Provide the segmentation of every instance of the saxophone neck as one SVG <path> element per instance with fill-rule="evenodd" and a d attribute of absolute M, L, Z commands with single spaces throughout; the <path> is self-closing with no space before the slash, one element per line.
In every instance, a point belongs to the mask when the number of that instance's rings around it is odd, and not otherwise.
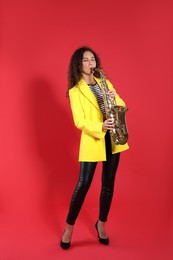
<path fill-rule="evenodd" d="M 95 76 L 99 78 L 102 78 L 100 79 L 105 81 L 106 79 L 105 75 L 102 69 L 94 67 L 95 68 L 91 68 L 91 72 L 93 72 L 94 76 Z"/>

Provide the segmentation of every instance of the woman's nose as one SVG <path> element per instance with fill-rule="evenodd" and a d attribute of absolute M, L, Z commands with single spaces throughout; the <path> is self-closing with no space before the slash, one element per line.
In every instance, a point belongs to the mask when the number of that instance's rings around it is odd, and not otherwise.
<path fill-rule="evenodd" d="M 94 63 L 91 59 L 89 62 L 89 65 L 92 65 Z"/>

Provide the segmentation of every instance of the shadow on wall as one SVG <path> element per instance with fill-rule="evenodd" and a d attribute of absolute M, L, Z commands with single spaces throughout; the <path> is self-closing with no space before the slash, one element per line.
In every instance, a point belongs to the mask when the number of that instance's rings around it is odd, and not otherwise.
<path fill-rule="evenodd" d="M 76 154 L 76 161 L 74 161 L 72 154 L 75 153 L 75 148 L 79 139 L 77 138 L 77 133 L 71 118 L 64 109 L 54 93 L 51 84 L 48 80 L 40 79 L 33 79 L 30 83 L 30 94 L 33 125 L 36 138 L 36 145 L 38 150 L 38 154 L 41 160 L 47 169 L 43 172 L 44 176 L 39 176 L 39 178 L 44 178 L 45 183 L 42 194 L 43 196 L 43 200 L 42 207 L 44 216 L 53 224 L 52 221 L 57 222 L 57 217 L 59 216 L 58 209 L 61 209 L 64 205 L 66 212 L 68 207 L 70 198 L 78 175 L 78 170 L 77 151 Z M 63 99 L 60 95 L 59 99 Z"/>

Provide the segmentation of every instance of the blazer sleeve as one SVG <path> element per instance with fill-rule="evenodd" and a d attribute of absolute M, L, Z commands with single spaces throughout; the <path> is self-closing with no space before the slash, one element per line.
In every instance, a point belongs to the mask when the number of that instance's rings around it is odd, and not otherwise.
<path fill-rule="evenodd" d="M 102 128 L 103 122 L 97 121 L 95 121 L 87 120 L 85 114 L 85 110 L 80 99 L 80 93 L 77 87 L 73 87 L 69 92 L 70 104 L 72 112 L 74 123 L 76 127 L 84 132 L 97 139 L 101 139 L 104 138 L 106 131 L 103 131 Z"/>

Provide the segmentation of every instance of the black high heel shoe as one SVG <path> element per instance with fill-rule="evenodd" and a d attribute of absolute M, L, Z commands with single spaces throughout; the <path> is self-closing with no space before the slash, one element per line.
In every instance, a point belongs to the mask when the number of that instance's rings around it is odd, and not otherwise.
<path fill-rule="evenodd" d="M 61 240 L 60 245 L 62 249 L 66 249 L 65 250 L 69 248 L 71 244 L 70 242 L 63 242 L 61 238 Z M 64 230 L 64 232 L 65 232 L 65 231 Z"/>
<path fill-rule="evenodd" d="M 62 241 L 62 239 L 60 243 L 61 248 L 65 250 L 69 248 L 71 244 L 70 242 L 67 243 Z"/>
<path fill-rule="evenodd" d="M 105 245 L 109 245 L 109 238 L 108 237 L 106 238 L 101 238 L 99 234 L 98 227 L 98 220 L 95 225 L 96 230 L 97 230 L 99 241 L 101 243 Z"/>

